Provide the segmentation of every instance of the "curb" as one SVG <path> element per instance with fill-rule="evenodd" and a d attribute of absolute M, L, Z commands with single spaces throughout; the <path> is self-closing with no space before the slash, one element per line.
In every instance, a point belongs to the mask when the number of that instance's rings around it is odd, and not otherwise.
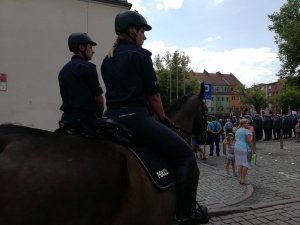
<path fill-rule="evenodd" d="M 247 187 L 246 191 L 241 195 L 236 197 L 232 200 L 230 202 L 215 204 L 208 206 L 209 213 L 210 212 L 214 213 L 216 212 L 227 211 L 228 207 L 228 206 L 232 206 L 242 202 L 248 199 L 253 194 L 254 190 L 254 189 L 251 183 L 247 186 Z M 221 170 L 213 166 L 203 163 L 202 163 L 204 166 L 212 168 L 217 169 L 217 171 L 221 171 Z M 226 176 L 215 171 L 215 173 L 221 176 L 225 177 Z M 243 207 L 241 210 L 244 211 Z M 228 210 L 232 210 L 231 208 Z M 223 209 L 226 208 L 226 210 Z"/>
<path fill-rule="evenodd" d="M 251 184 L 247 186 L 247 188 L 246 193 L 237 198 L 233 199 L 233 201 L 226 203 L 219 204 L 210 206 L 208 209 L 209 218 L 210 217 L 216 217 L 230 214 L 234 213 L 243 212 L 251 210 L 251 207 L 230 207 L 232 206 L 242 202 L 249 198 L 252 194 L 253 194 L 254 190 L 253 186 Z"/>
<path fill-rule="evenodd" d="M 253 194 L 254 190 L 253 186 L 251 185 L 253 184 L 249 184 L 248 186 L 247 184 L 247 189 L 245 193 L 241 196 L 234 199 L 230 202 L 226 204 L 223 205 L 227 206 L 230 206 L 235 205 L 248 199 Z"/>
<path fill-rule="evenodd" d="M 247 207 L 229 207 L 225 209 L 217 208 L 210 209 L 208 214 L 210 218 L 214 217 L 218 217 L 231 214 L 242 212 L 246 212 L 248 211 L 260 209 L 264 208 L 271 207 L 279 205 L 283 205 L 298 202 L 300 202 L 300 198 L 294 198 L 292 199 L 287 199 L 275 201 L 274 202 L 264 203 L 254 205 Z"/>
<path fill-rule="evenodd" d="M 251 208 L 253 210 L 269 207 L 275 206 L 278 205 L 283 205 L 296 202 L 300 202 L 300 198 L 295 198 L 291 199 L 288 199 L 280 200 L 272 202 L 267 203 L 263 203 L 252 205 Z"/>

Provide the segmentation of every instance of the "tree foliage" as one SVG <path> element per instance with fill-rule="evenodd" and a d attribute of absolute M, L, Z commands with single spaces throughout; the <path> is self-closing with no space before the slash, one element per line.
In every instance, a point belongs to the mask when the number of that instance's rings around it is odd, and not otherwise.
<path fill-rule="evenodd" d="M 281 68 L 278 75 L 282 78 L 287 78 L 289 83 L 295 86 L 300 86 L 300 0 L 288 0 L 280 9 L 280 11 L 269 15 L 269 17 L 273 24 L 269 26 L 269 30 L 275 32 L 275 41 L 278 46 L 279 51 L 278 55 L 281 62 Z"/>
<path fill-rule="evenodd" d="M 287 114 L 289 109 L 292 110 L 296 111 L 300 110 L 300 92 L 299 88 L 292 86 L 287 85 L 289 84 L 284 84 L 284 86 L 283 90 L 279 93 L 278 98 L 278 102 L 279 106 L 284 114 Z"/>
<path fill-rule="evenodd" d="M 256 112 L 260 112 L 260 110 L 266 107 L 267 102 L 265 94 L 259 87 L 255 86 L 252 87 L 247 89 L 243 86 L 239 86 L 237 89 L 238 94 L 241 96 L 241 101 L 242 103 L 248 105 L 250 109 L 252 105 L 253 106 Z"/>
<path fill-rule="evenodd" d="M 196 77 L 192 76 L 189 68 L 190 58 L 183 53 L 180 53 L 177 49 L 174 53 L 166 52 L 164 56 L 159 55 L 159 54 L 155 56 L 153 64 L 160 84 L 160 92 L 163 103 L 166 108 L 171 103 L 184 95 L 191 92 L 199 93 L 200 85 Z"/>

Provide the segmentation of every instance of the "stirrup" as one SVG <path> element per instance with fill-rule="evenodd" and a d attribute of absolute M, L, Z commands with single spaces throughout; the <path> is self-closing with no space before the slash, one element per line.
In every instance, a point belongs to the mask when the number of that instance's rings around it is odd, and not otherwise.
<path fill-rule="evenodd" d="M 178 225 L 191 225 L 206 224 L 209 222 L 208 211 L 206 206 L 201 205 L 197 202 L 195 202 L 195 206 L 194 207 L 191 211 L 191 215 L 189 217 L 180 219 L 177 220 Z"/>
<path fill-rule="evenodd" d="M 196 200 L 195 202 L 195 207 L 196 208 L 192 209 L 192 218 L 199 223 L 203 224 L 207 224 L 209 222 L 208 211 L 207 207 L 203 205 L 200 205 Z M 199 217 L 200 215 L 200 219 Z"/>

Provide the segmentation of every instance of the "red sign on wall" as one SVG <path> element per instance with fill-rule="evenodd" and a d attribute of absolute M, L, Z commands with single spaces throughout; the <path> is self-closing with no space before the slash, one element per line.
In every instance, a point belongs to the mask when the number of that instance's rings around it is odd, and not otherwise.
<path fill-rule="evenodd" d="M 6 91 L 7 89 L 7 74 L 3 73 L 0 73 L 0 91 Z"/>

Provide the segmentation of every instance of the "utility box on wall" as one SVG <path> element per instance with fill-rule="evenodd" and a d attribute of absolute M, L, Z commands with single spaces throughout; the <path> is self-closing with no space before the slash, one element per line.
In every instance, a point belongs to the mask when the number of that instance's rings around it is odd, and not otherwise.
<path fill-rule="evenodd" d="M 92 1 L 86 0 L 28 0 L 24 1 L 20 0 L 0 0 L 0 79 L 0 123 L 11 123 L 34 127 L 49 130 L 55 130 L 58 126 L 58 121 L 62 113 L 59 109 L 61 102 L 58 83 L 58 74 L 63 65 L 70 60 L 72 53 L 68 51 L 67 41 L 69 34 L 75 32 L 86 32 L 99 44 L 94 48 L 95 54 L 92 62 L 97 65 L 100 81 L 103 87 L 99 69 L 100 64 L 116 38 L 114 27 L 114 21 L 115 17 L 119 12 L 130 8 L 131 4 L 123 0 L 118 1 L 116 0 L 96 0 Z M 9 86 L 8 83 L 8 74 L 9 76 Z"/>
<path fill-rule="evenodd" d="M 7 75 L 4 73 L 0 73 L 0 91 L 6 91 L 7 89 Z"/>

